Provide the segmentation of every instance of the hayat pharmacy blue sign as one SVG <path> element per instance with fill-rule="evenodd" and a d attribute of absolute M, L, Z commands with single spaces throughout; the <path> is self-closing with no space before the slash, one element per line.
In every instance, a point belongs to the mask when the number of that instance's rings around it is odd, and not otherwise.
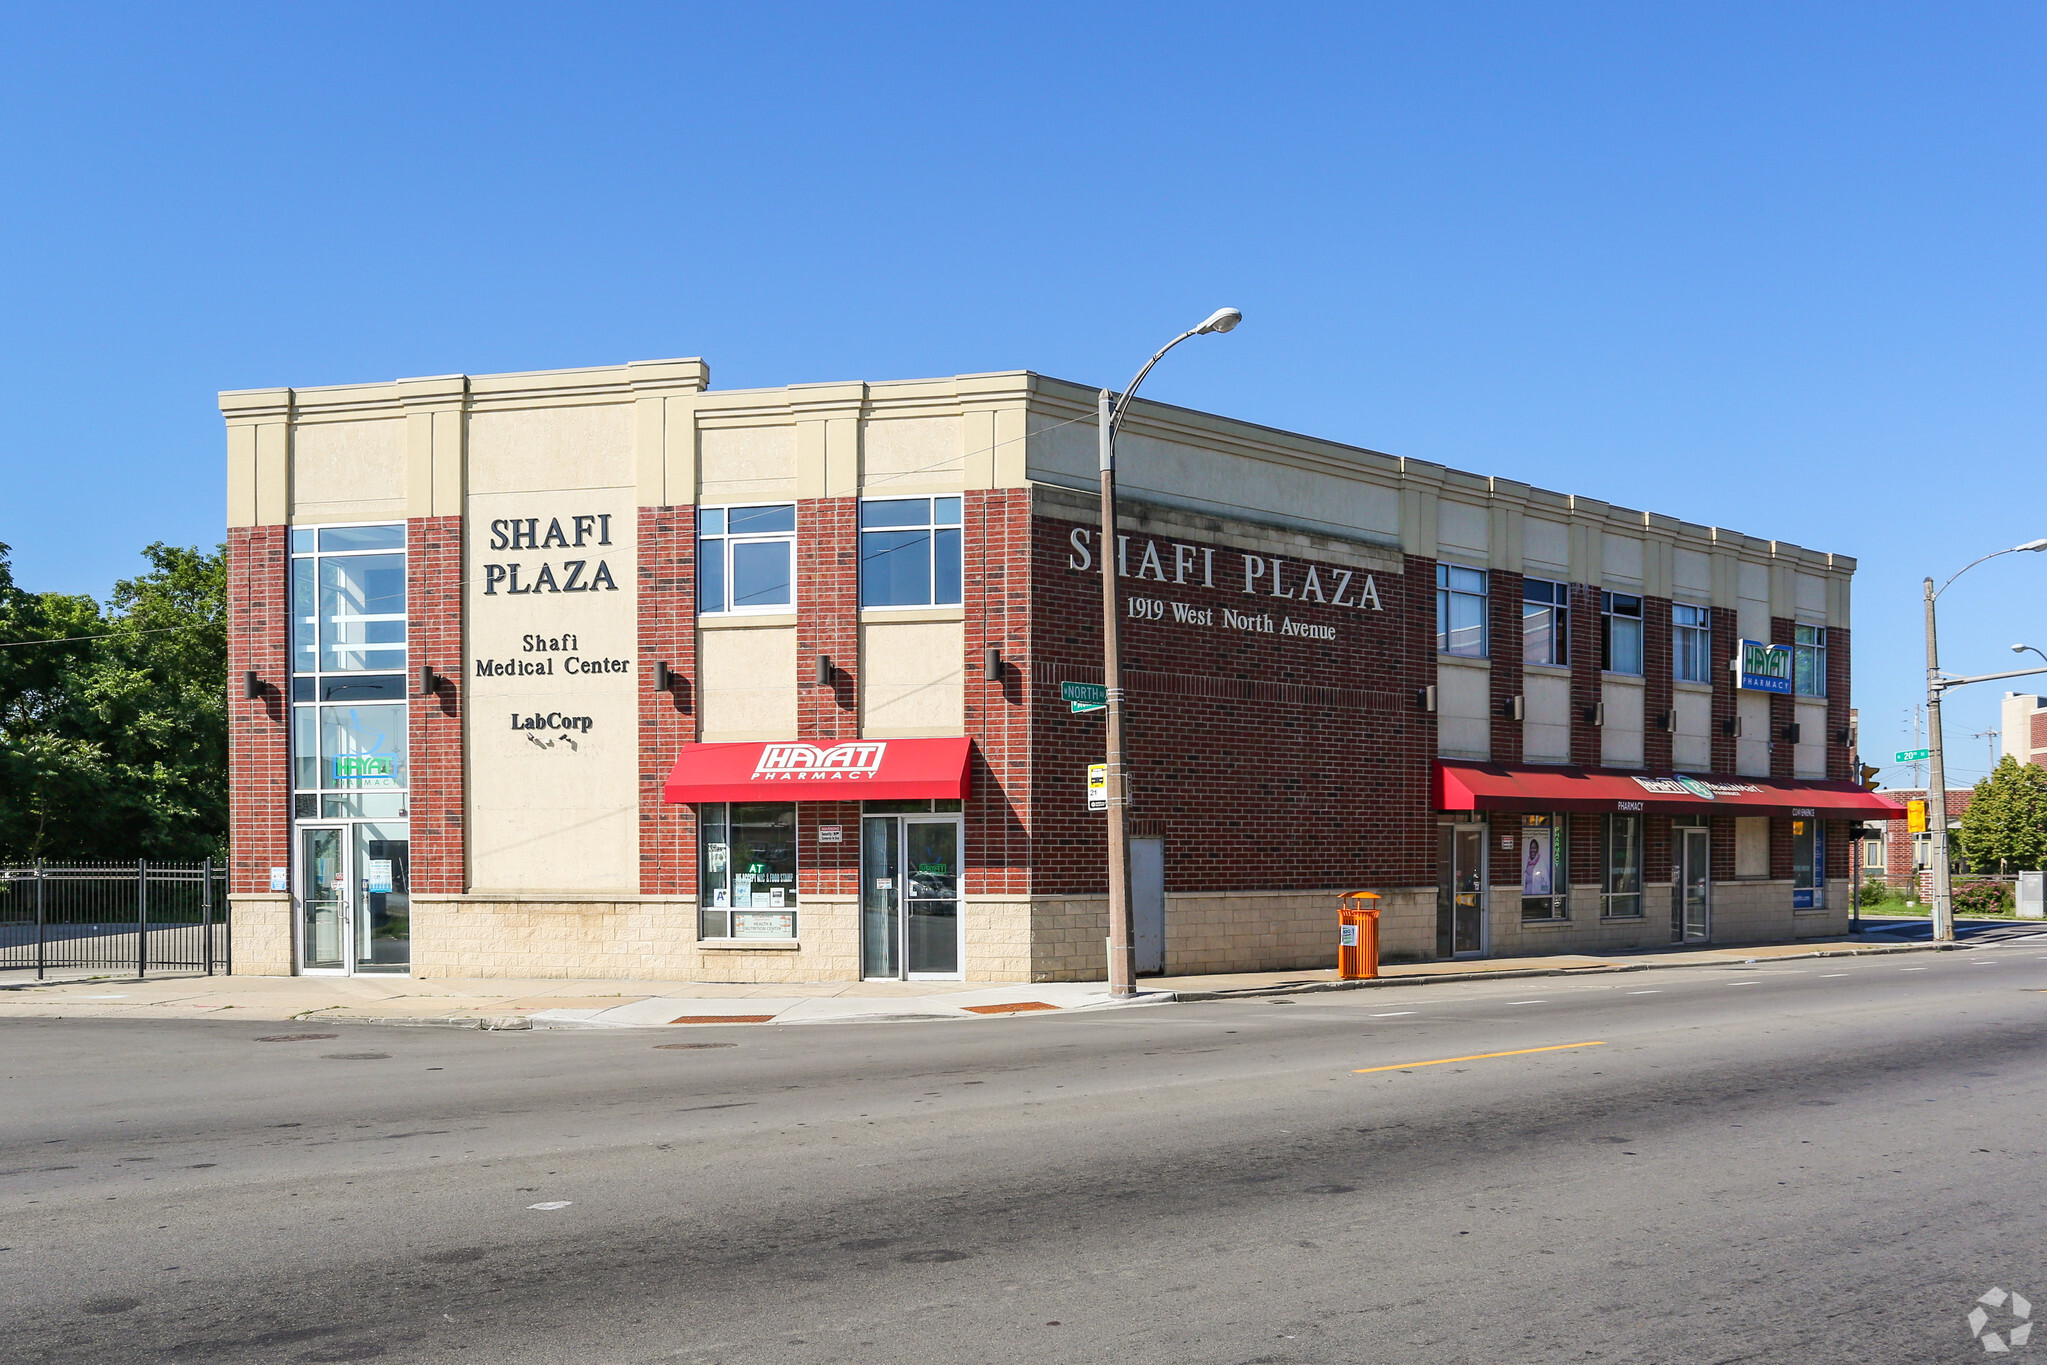
<path fill-rule="evenodd" d="M 1792 694 L 1792 652 L 1789 646 L 1768 644 L 1744 639 L 1737 641 L 1737 652 L 1733 662 L 1737 689 L 1786 694 Z"/>

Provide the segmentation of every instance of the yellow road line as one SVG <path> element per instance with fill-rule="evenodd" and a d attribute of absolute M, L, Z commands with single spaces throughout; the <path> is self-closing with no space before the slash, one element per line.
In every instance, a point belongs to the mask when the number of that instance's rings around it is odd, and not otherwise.
<path fill-rule="evenodd" d="M 1355 1069 L 1353 1075 L 1392 1070 L 1399 1070 L 1469 1061 L 1606 1045 L 1604 1041 L 1584 1042 L 1535 1048 L 1515 1050 L 1369 1068 Z"/>

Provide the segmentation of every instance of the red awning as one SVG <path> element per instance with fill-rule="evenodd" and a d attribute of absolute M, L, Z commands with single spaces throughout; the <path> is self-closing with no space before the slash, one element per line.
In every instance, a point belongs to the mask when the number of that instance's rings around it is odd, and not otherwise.
<path fill-rule="evenodd" d="M 971 740 L 964 738 L 894 738 L 815 743 L 796 741 L 685 744 L 665 784 L 665 802 L 941 799 L 963 799 L 968 795 Z"/>
<path fill-rule="evenodd" d="M 1652 773 L 1622 770 L 1436 761 L 1432 796 L 1437 810 L 1472 810 L 1593 812 L 1640 811 L 1667 814 L 1699 814 L 1721 809 L 1747 815 L 1809 815 L 1815 818 L 1890 820 L 1898 817 L 1896 804 L 1849 782 Z"/>

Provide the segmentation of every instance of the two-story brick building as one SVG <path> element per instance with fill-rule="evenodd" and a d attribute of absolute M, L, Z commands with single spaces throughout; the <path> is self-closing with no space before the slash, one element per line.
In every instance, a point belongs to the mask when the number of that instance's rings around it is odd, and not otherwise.
<path fill-rule="evenodd" d="M 1142 966 L 1176 972 L 1295 967 L 1332 961 L 1334 896 L 1353 887 L 1383 892 L 1385 951 L 1420 958 L 1841 933 L 1849 821 L 1871 810 L 1847 767 L 1850 559 L 1193 411 L 1139 401 L 1119 438 L 1123 509 L 1112 544 L 1095 514 L 1095 390 L 1029 373 L 715 392 L 700 360 L 223 394 L 229 450 L 236 961 L 241 970 L 756 980 L 881 978 L 1072 979 L 1104 972 L 1104 816 L 1088 808 L 1087 767 L 1102 760 L 1102 718 L 1063 698 L 1062 684 L 1101 681 L 1099 572 L 1122 575 L 1134 882 Z"/>

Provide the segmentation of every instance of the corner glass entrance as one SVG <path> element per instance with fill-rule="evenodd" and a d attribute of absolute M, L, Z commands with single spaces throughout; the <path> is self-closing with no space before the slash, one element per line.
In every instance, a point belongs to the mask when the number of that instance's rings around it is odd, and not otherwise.
<path fill-rule="evenodd" d="M 1704 827 L 1678 827 L 1673 829 L 1674 857 L 1674 909 L 1672 942 L 1701 943 L 1710 941 L 1710 854 L 1709 829 Z"/>
<path fill-rule="evenodd" d="M 1485 951 L 1485 894 L 1486 826 L 1479 824 L 1447 824 L 1439 826 L 1437 956 L 1441 958 L 1484 955 Z"/>
<path fill-rule="evenodd" d="M 961 972 L 961 924 L 959 897 L 961 822 L 953 817 L 868 816 L 862 822 L 862 975 L 869 980 L 959 979 Z"/>
<path fill-rule="evenodd" d="M 298 912 L 298 950 L 300 970 L 308 974 L 403 973 L 409 971 L 409 825 L 404 822 L 300 825 L 294 883 Z"/>

